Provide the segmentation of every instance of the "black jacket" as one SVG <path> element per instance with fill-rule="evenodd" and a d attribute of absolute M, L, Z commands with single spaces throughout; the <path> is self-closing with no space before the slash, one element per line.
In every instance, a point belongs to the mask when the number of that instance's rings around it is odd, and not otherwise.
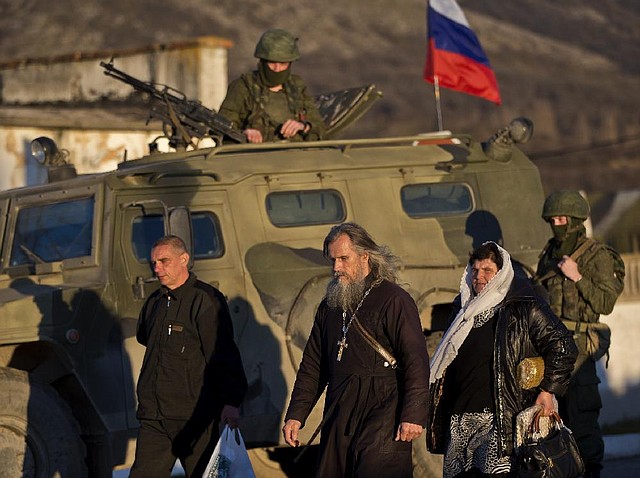
<path fill-rule="evenodd" d="M 162 287 L 153 293 L 144 304 L 138 320 L 137 339 L 146 349 L 137 388 L 138 398 L 138 419 L 160 419 L 165 418 L 186 420 L 195 416 L 208 420 L 217 420 L 224 405 L 239 406 L 246 392 L 247 384 L 239 352 L 234 340 L 232 323 L 225 298 L 217 289 L 197 279 L 193 273 L 184 284 L 173 290 Z"/>
<path fill-rule="evenodd" d="M 500 451 L 503 457 L 513 452 L 515 420 L 518 413 L 533 405 L 537 396 L 542 389 L 560 396 L 566 392 L 577 355 L 577 350 L 571 334 L 543 300 L 536 295 L 527 280 L 515 277 L 507 295 L 497 311 L 493 361 L 495 380 L 493 385 Z M 447 378 L 446 370 L 444 376 L 430 387 L 431 403 L 429 414 L 430 427 L 427 432 L 428 449 L 436 453 L 443 453 L 451 414 L 447 410 Z M 516 375 L 517 365 L 526 357 L 543 356 L 545 364 L 544 377 L 539 387 L 532 390 L 522 390 L 518 384 Z M 453 318 L 459 309 L 459 300 L 456 300 Z"/>

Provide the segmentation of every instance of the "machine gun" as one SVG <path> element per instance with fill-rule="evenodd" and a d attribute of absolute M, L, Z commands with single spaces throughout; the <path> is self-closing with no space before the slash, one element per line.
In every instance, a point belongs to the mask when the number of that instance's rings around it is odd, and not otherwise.
<path fill-rule="evenodd" d="M 243 133 L 233 127 L 233 123 L 215 111 L 204 106 L 198 101 L 190 100 L 181 92 L 167 85 L 159 85 L 152 82 L 144 82 L 114 67 L 112 59 L 109 63 L 99 62 L 105 70 L 105 74 L 130 85 L 136 90 L 151 96 L 151 107 L 147 123 L 153 118 L 160 119 L 163 123 L 163 133 L 169 140 L 169 146 L 178 149 L 184 149 L 189 145 L 196 147 L 191 138 L 195 137 L 199 138 L 210 137 L 216 139 L 217 144 L 221 144 L 224 138 L 228 138 L 237 143 L 246 143 L 247 139 Z"/>

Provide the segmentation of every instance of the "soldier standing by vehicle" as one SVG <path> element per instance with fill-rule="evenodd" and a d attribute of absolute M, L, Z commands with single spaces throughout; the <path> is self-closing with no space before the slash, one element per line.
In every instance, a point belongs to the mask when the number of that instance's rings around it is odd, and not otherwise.
<path fill-rule="evenodd" d="M 188 269 L 189 255 L 182 239 L 176 236 L 165 236 L 156 241 L 151 250 L 151 262 L 154 272 L 162 286 L 147 299 L 141 311 L 138 323 L 137 339 L 146 349 L 137 389 L 138 395 L 138 417 L 141 424 L 137 440 L 135 461 L 131 470 L 130 478 L 154 477 L 169 477 L 176 459 L 180 460 L 188 477 L 202 475 L 218 438 L 218 423 L 227 423 L 233 428 L 238 426 L 239 408 L 247 388 L 247 384 L 239 352 L 233 338 L 232 324 L 225 298 L 217 289 L 199 280 Z"/>
<path fill-rule="evenodd" d="M 291 63 L 300 58 L 296 38 L 289 32 L 279 29 L 272 29 L 263 33 L 256 47 L 254 56 L 259 59 L 258 69 L 235 80 L 229 86 L 227 94 L 218 112 L 234 123 L 235 127 L 242 130 L 250 143 L 259 143 L 281 139 L 292 141 L 305 141 L 322 139 L 325 126 L 312 97 L 308 95 L 303 80 L 298 76 L 291 73 Z"/>
<path fill-rule="evenodd" d="M 331 229 L 324 242 L 324 255 L 333 262 L 334 278 L 328 285 L 326 296 L 318 308 L 313 326 L 296 379 L 283 430 L 285 441 L 292 446 L 297 446 L 299 431 L 326 386 L 327 390 L 322 427 L 319 463 L 315 473 L 319 477 L 364 477 L 381 476 L 412 477 L 412 440 L 420 436 L 426 423 L 429 367 L 426 346 L 416 305 L 411 296 L 397 284 L 397 259 L 386 247 L 377 245 L 360 225 L 345 223 Z"/>
<path fill-rule="evenodd" d="M 548 196 L 545 201 L 542 216 L 551 226 L 554 238 L 550 239 L 540 257 L 535 281 L 548 291 L 551 308 L 563 321 L 569 330 L 573 331 L 579 353 L 567 394 L 559 400 L 561 415 L 575 436 L 586 467 L 586 477 L 599 477 L 604 453 L 604 443 L 598 421 L 599 411 L 602 405 L 598 389 L 599 380 L 594 362 L 607 353 L 610 332 L 606 325 L 598 322 L 600 314 L 610 314 L 623 288 L 624 266 L 618 254 L 607 246 L 587 237 L 583 222 L 590 216 L 589 203 L 576 191 L 559 191 Z"/>

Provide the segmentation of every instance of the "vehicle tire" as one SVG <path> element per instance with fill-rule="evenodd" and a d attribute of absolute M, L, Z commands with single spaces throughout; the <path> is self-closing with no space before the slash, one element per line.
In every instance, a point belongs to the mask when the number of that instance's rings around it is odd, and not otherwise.
<path fill-rule="evenodd" d="M 30 381 L 28 373 L 12 369 L 0 368 L 0 456 L 0 478 L 18 477 L 35 478 L 58 478 L 75 477 L 82 478 L 87 476 L 85 461 L 86 450 L 79 434 L 79 427 L 68 406 L 49 385 Z"/>
<path fill-rule="evenodd" d="M 424 431 L 421 437 L 413 441 L 412 456 L 413 454 L 413 467 L 414 471 L 413 476 L 416 478 L 435 478 L 442 477 L 443 469 L 443 459 L 442 455 L 435 455 L 426 450 L 426 434 Z"/>

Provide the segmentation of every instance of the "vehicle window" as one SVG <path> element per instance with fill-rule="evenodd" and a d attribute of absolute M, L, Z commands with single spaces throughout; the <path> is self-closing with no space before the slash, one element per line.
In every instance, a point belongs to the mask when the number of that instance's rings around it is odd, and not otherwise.
<path fill-rule="evenodd" d="M 194 248 L 194 259 L 208 259 L 221 257 L 224 253 L 224 244 L 222 238 L 221 231 L 217 216 L 211 213 L 203 213 L 198 213 L 192 214 L 192 221 Z"/>
<path fill-rule="evenodd" d="M 465 184 L 445 183 L 430 183 L 428 184 L 415 184 L 404 186 L 401 190 L 401 200 L 403 209 L 409 216 L 414 218 L 461 214 L 471 211 L 473 207 L 472 193 L 469 187 Z"/>
<path fill-rule="evenodd" d="M 266 209 L 270 220 L 276 226 L 283 227 L 341 223 L 345 218 L 345 209 L 343 200 L 339 192 L 334 190 L 315 190 L 313 191 L 300 191 L 278 192 L 269 194 L 266 199 Z"/>
<path fill-rule="evenodd" d="M 164 235 L 164 221 L 162 215 L 147 215 L 134 218 L 132 226 L 132 245 L 134 254 L 139 261 L 148 263 L 152 246 L 155 241 Z"/>
<path fill-rule="evenodd" d="M 20 208 L 18 213 L 10 261 L 11 266 L 42 263 L 57 262 L 66 259 L 92 255 L 92 245 L 94 197 Z"/>
<path fill-rule="evenodd" d="M 212 212 L 196 212 L 191 214 L 194 239 L 194 259 L 208 259 L 221 257 L 224 253 L 224 247 L 218 219 Z M 152 246 L 155 241 L 164 235 L 164 224 L 163 215 L 156 215 L 138 216 L 133 220 L 132 231 L 132 244 L 134 253 L 137 259 L 142 262 L 148 262 Z"/>

